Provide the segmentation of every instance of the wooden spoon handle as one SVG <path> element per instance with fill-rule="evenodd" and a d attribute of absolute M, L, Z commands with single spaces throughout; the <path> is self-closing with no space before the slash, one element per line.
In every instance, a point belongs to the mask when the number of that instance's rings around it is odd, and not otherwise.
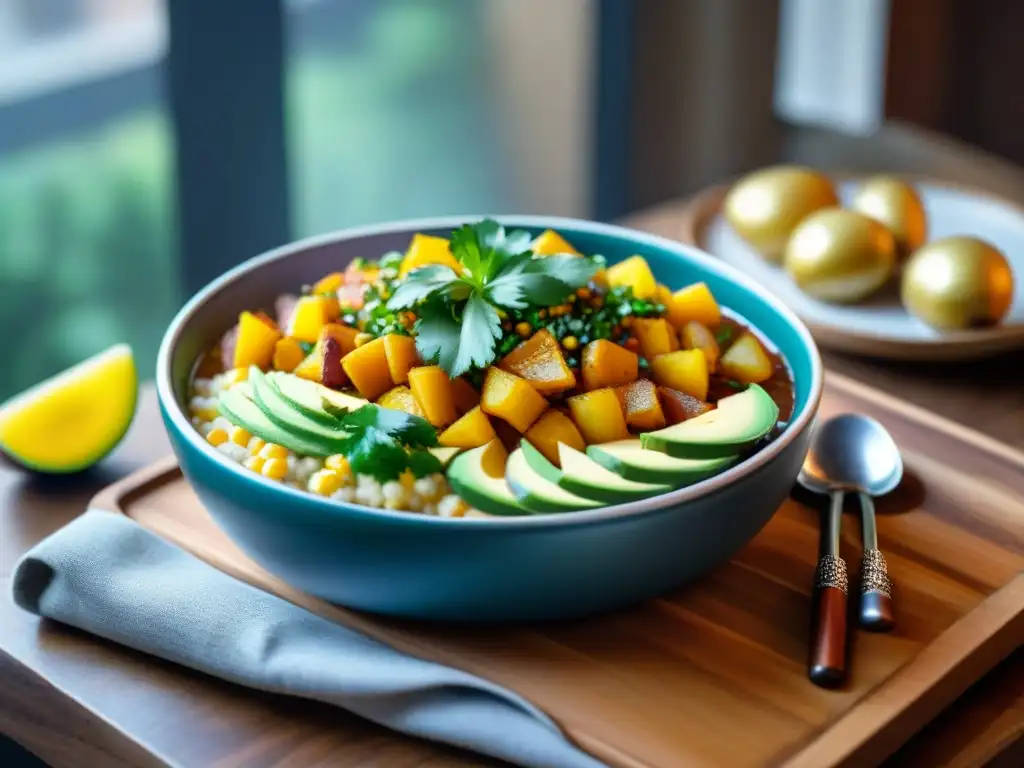
<path fill-rule="evenodd" d="M 821 550 L 814 582 L 808 674 L 812 682 L 823 687 L 836 687 L 844 682 L 846 674 L 846 618 L 848 579 L 845 561 L 839 556 L 839 545 L 844 495 L 842 491 L 833 491 L 830 495 L 830 505 L 821 538 Z"/>
<path fill-rule="evenodd" d="M 846 667 L 847 576 L 845 562 L 840 558 L 827 555 L 819 561 L 814 589 L 812 615 L 812 633 L 809 664 L 809 676 L 812 682 L 820 686 L 830 688 L 840 686 L 845 679 Z"/>

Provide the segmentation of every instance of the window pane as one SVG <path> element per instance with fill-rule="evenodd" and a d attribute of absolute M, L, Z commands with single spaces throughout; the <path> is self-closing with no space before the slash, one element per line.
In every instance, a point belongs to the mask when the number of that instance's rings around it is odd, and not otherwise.
<path fill-rule="evenodd" d="M 0 322 L 7 331 L 0 339 L 0 397 L 4 397 L 114 343 L 131 343 L 144 378 L 151 372 L 159 339 L 179 300 L 172 250 L 170 142 L 162 106 L 159 62 L 165 47 L 162 6 L 151 0 L 6 0 L 0 4 Z"/>
<path fill-rule="evenodd" d="M 289 3 L 289 124 L 296 227 L 302 235 L 365 222 L 426 215 L 511 211 L 587 215 L 591 135 L 591 51 L 595 6 L 593 0 L 428 0 L 309 0 Z"/>

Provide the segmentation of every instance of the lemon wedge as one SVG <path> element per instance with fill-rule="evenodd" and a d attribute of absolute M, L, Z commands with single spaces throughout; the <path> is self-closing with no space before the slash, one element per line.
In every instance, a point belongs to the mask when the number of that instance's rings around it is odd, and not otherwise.
<path fill-rule="evenodd" d="M 137 375 L 130 347 L 120 343 L 10 399 L 0 407 L 0 449 L 10 457 L 28 468 L 47 473 L 69 473 L 87 468 L 106 456 L 122 439 L 133 419 L 137 400 Z"/>

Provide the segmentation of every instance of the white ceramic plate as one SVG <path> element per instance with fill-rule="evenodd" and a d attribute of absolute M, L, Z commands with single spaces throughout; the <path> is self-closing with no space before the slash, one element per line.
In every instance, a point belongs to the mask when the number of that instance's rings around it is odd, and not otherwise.
<path fill-rule="evenodd" d="M 692 220 L 692 236 L 698 246 L 747 273 L 781 299 L 806 323 L 822 347 L 882 357 L 921 360 L 975 359 L 1024 346 L 1024 209 L 982 192 L 922 180 L 915 184 L 926 208 L 929 240 L 955 235 L 970 235 L 985 239 L 1005 254 L 1016 276 L 1014 302 L 1002 324 L 993 328 L 943 333 L 931 328 L 907 313 L 899 303 L 898 286 L 892 285 L 865 303 L 847 306 L 824 303 L 802 293 L 779 267 L 764 261 L 740 239 L 720 214 L 725 189 L 713 190 L 695 202 Z M 851 200 L 857 181 L 838 182 L 840 196 L 845 205 Z"/>

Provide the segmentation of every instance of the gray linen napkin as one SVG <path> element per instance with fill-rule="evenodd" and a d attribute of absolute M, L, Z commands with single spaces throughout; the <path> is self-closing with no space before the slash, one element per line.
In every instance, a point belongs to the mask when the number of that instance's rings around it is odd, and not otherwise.
<path fill-rule="evenodd" d="M 549 768 L 595 768 L 603 764 L 572 745 L 549 717 L 518 695 L 478 677 L 405 654 L 230 577 L 162 539 L 121 515 L 103 511 L 89 511 L 33 548 L 17 565 L 13 582 L 14 602 L 28 611 L 243 686 L 331 703 L 398 731 L 467 748 L 525 766 Z"/>

